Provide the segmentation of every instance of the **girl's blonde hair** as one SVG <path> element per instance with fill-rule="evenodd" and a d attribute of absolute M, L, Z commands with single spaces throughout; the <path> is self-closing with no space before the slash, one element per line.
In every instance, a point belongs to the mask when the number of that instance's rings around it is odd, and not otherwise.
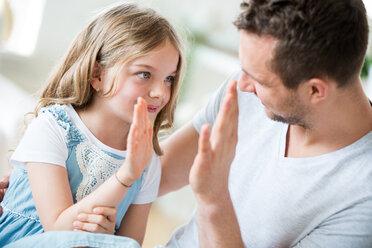
<path fill-rule="evenodd" d="M 47 85 L 42 91 L 40 98 L 34 111 L 36 117 L 41 108 L 55 104 L 71 104 L 74 108 L 79 109 L 86 107 L 90 104 L 95 91 L 90 83 L 90 81 L 96 61 L 104 68 L 114 67 L 116 74 L 109 90 L 105 95 L 110 94 L 113 90 L 116 77 L 125 64 L 139 57 L 147 54 L 160 45 L 168 40 L 179 51 L 179 60 L 175 80 L 171 87 L 171 96 L 169 101 L 158 114 L 154 122 L 153 143 L 155 151 L 158 155 L 162 154 L 158 139 L 158 132 L 162 129 L 173 127 L 175 107 L 177 100 L 177 96 L 181 81 L 183 77 L 185 64 L 183 50 L 180 40 L 175 30 L 168 21 L 153 10 L 148 8 L 141 8 L 134 4 L 129 4 L 125 3 L 112 7 L 98 15 L 74 40 L 68 52 L 61 63 L 51 75 L 47 81 Z"/>

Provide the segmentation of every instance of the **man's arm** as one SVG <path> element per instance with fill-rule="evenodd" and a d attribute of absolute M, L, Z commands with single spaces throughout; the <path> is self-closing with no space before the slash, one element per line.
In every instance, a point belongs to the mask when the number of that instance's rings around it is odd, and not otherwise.
<path fill-rule="evenodd" d="M 2 178 L 0 182 L 0 202 L 2 202 L 4 196 L 9 185 L 9 176 L 6 176 Z M 0 206 L 0 217 L 2 213 L 2 208 Z"/>
<path fill-rule="evenodd" d="M 203 126 L 200 133 L 198 152 L 190 172 L 190 184 L 195 195 L 197 203 L 197 220 L 199 240 L 200 247 L 225 247 L 236 248 L 244 247 L 237 218 L 232 203 L 228 186 L 228 181 L 231 164 L 235 155 L 235 149 L 237 141 L 238 115 L 238 107 L 236 87 L 236 80 L 229 84 L 211 134 L 209 125 Z"/>
<path fill-rule="evenodd" d="M 191 122 L 185 126 L 181 128 L 164 141 L 161 145 L 164 155 L 160 158 L 162 166 L 162 174 L 160 186 L 159 191 L 159 196 L 163 195 L 167 193 L 181 188 L 189 183 L 189 173 L 197 151 L 198 141 L 199 135 Z"/>

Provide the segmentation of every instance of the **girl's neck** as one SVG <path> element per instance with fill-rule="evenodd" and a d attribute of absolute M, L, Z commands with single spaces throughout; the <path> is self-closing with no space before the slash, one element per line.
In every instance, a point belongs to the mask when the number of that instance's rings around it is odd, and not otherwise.
<path fill-rule="evenodd" d="M 127 150 L 127 137 L 129 132 L 130 124 L 120 121 L 116 121 L 113 117 L 102 111 L 97 110 L 96 108 L 89 107 L 87 108 L 81 109 L 76 110 L 80 118 L 85 125 L 94 136 L 104 144 L 112 148 L 120 150 Z"/>

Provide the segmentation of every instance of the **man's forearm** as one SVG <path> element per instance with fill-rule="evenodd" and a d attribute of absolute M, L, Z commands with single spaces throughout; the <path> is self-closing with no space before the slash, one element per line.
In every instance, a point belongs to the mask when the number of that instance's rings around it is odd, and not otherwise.
<path fill-rule="evenodd" d="M 211 133 L 209 125 L 205 125 L 201 128 L 198 146 L 198 151 L 193 164 L 190 174 L 190 184 L 196 197 L 197 205 L 197 219 L 200 247 L 223 247 L 236 248 L 244 247 L 240 232 L 239 224 L 233 206 L 228 188 L 229 174 L 232 162 L 234 158 L 237 141 L 238 117 L 238 104 L 236 87 L 237 82 L 232 80 L 229 84 Z"/>
<path fill-rule="evenodd" d="M 210 205 L 207 203 L 202 203 L 201 201 L 197 201 L 197 221 L 199 237 L 199 246 L 203 248 L 206 247 L 223 248 L 227 247 L 232 248 L 239 248 L 244 247 L 241 235 L 239 226 L 233 206 L 230 197 L 226 196 L 221 198 L 221 204 L 217 205 Z"/>

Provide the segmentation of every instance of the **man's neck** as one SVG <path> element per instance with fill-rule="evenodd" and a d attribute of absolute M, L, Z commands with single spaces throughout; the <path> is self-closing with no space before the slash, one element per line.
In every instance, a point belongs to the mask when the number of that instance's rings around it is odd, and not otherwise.
<path fill-rule="evenodd" d="M 325 110 L 312 118 L 313 120 L 309 128 L 306 129 L 300 126 L 294 125 L 290 125 L 287 132 L 286 149 L 285 157 L 308 157 L 317 156 L 336 151 L 353 143 L 372 131 L 372 108 L 371 103 L 365 95 L 362 89 L 357 88 L 354 92 L 353 96 L 347 95 L 341 98 L 339 97 L 326 107 Z"/>

